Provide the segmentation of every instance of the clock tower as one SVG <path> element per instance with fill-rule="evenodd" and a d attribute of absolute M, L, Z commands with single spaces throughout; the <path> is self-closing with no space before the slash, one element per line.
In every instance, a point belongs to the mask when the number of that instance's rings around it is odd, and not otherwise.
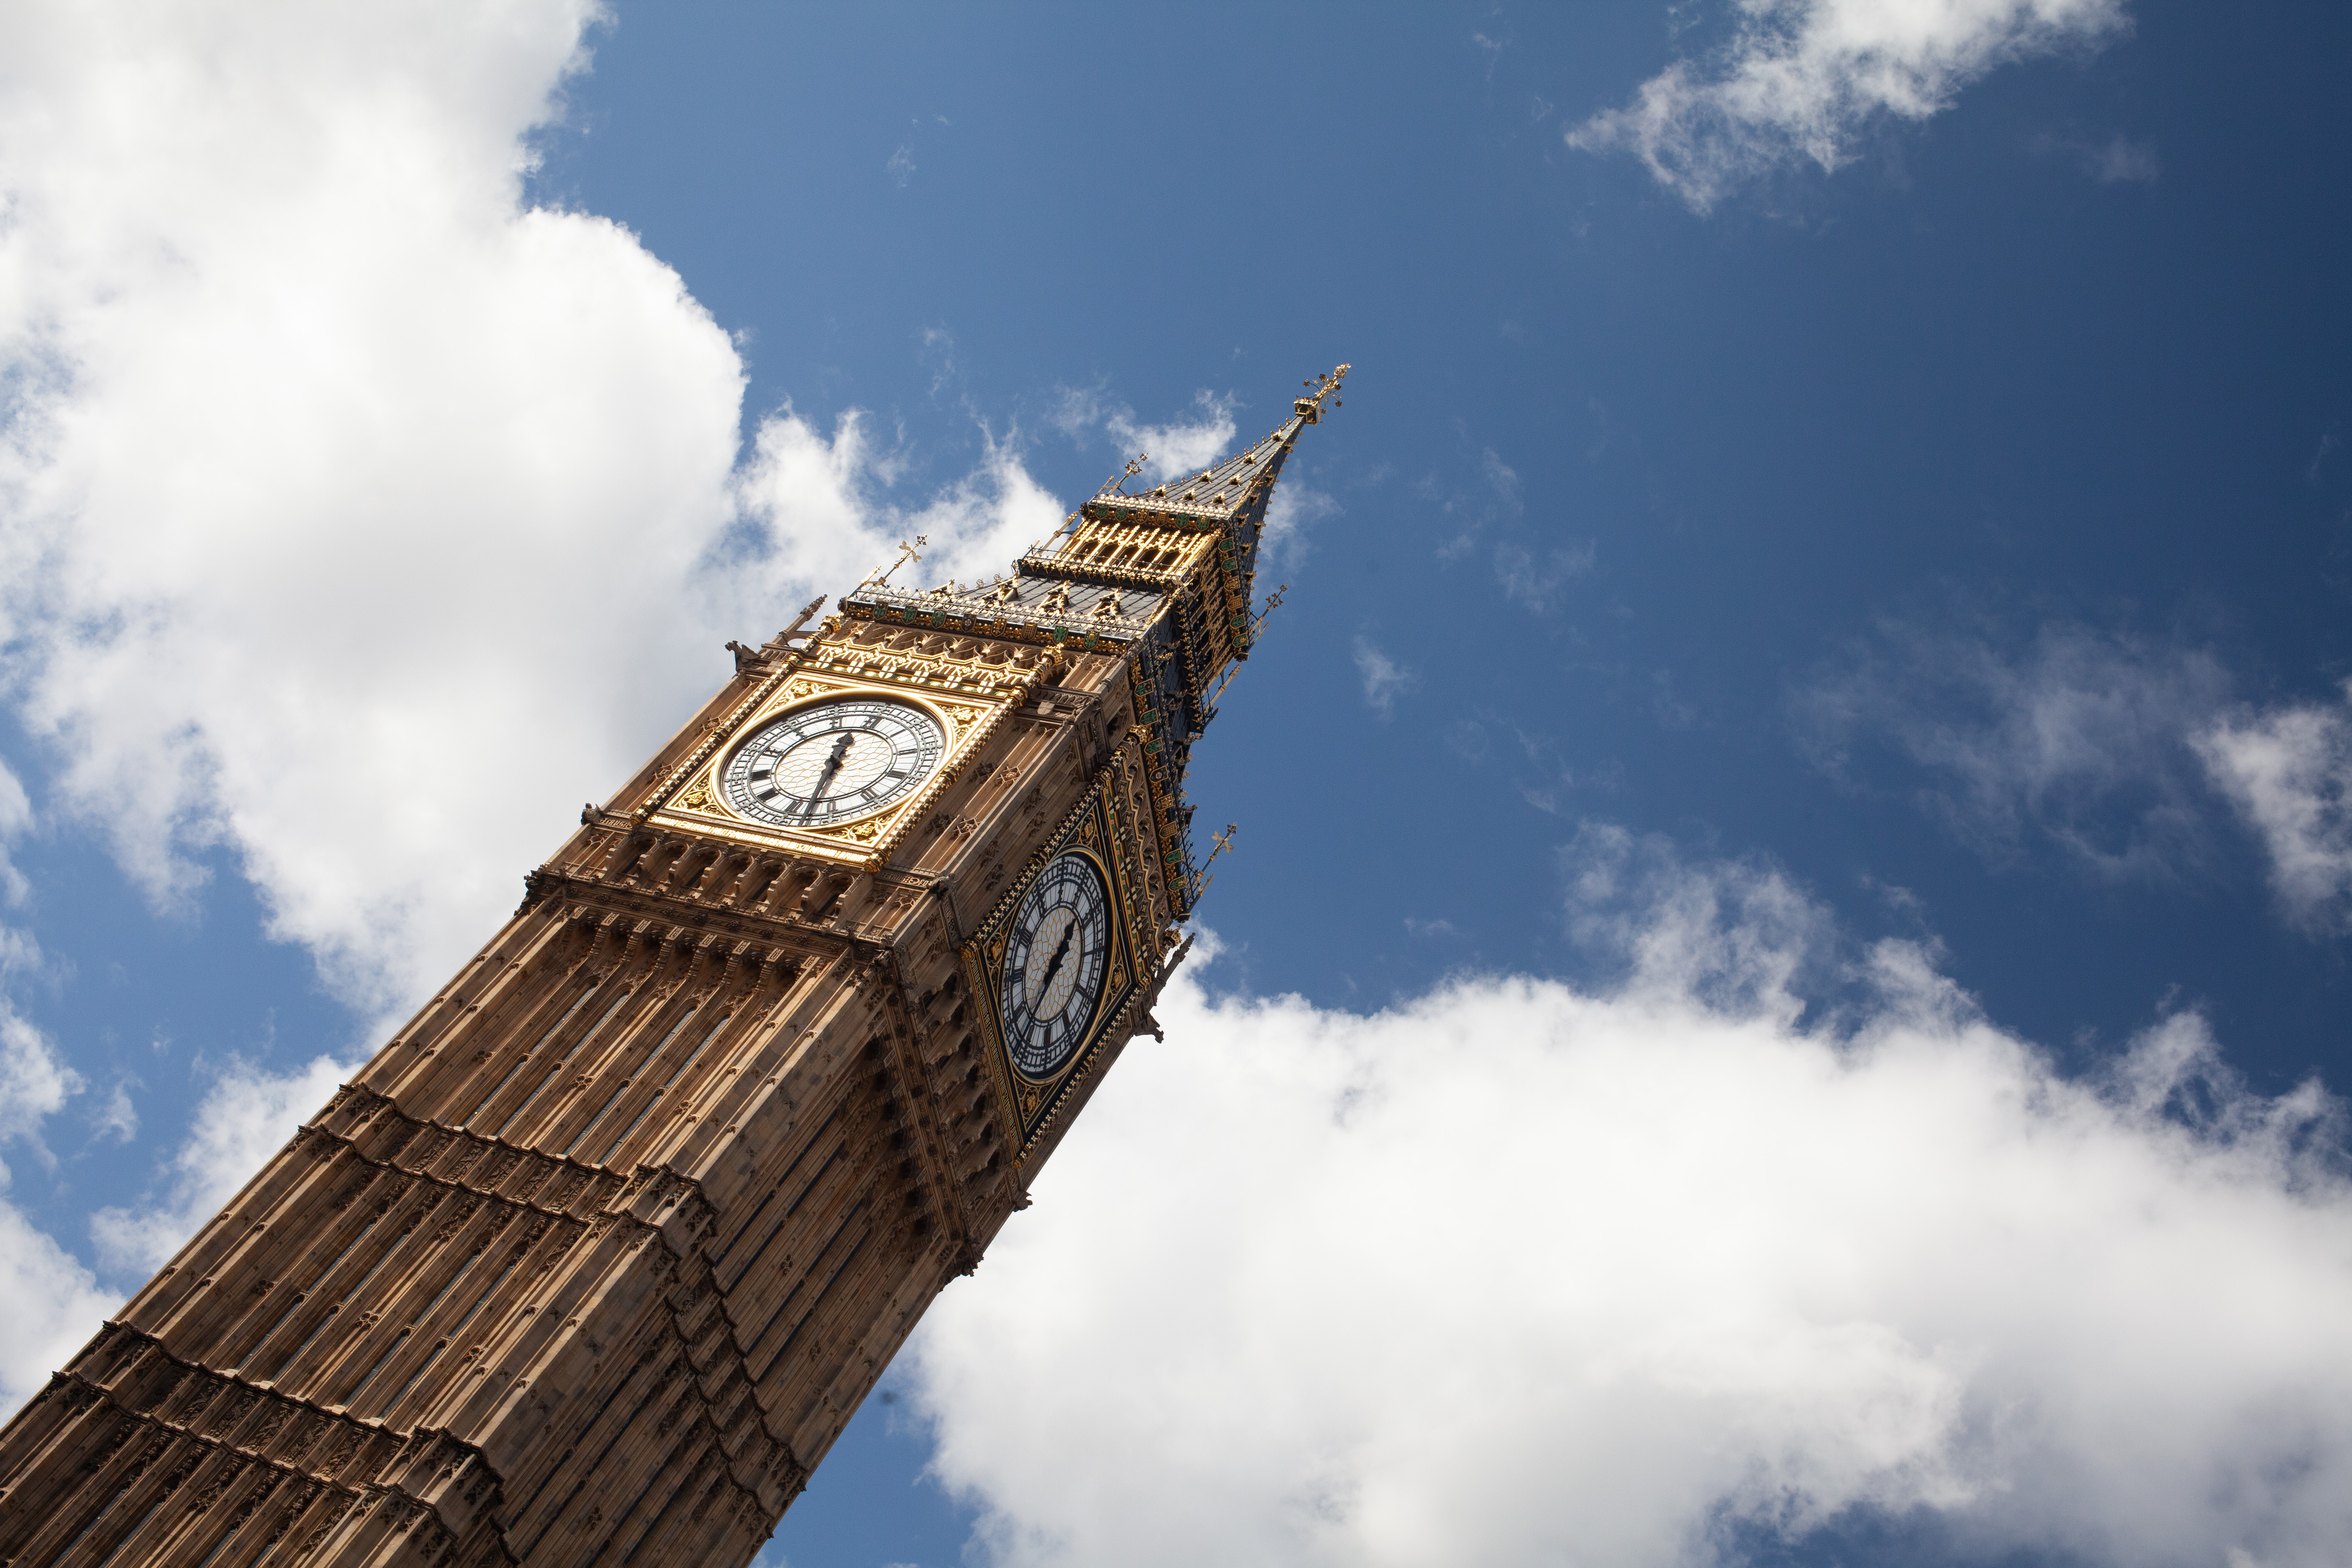
<path fill-rule="evenodd" d="M 909 592 L 870 578 L 809 632 L 821 602 L 763 647 L 735 647 L 734 678 L 541 868 L 503 928 L 0 1433 L 0 1568 L 289 1568 L 293 1565 L 746 1564 L 937 1293 L 976 1265 L 1114 1059 L 1150 1016 L 1200 887 L 1182 788 L 1188 755 L 1254 637 L 1254 577 L 1268 500 L 1297 437 L 1335 404 L 1345 365 L 1316 382 L 1265 438 L 1191 477 L 1130 494 L 1133 466 L 995 582 Z"/>

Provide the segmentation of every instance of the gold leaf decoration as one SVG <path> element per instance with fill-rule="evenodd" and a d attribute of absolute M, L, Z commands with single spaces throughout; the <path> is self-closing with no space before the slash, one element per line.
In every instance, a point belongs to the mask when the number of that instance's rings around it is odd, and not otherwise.
<path fill-rule="evenodd" d="M 682 809 L 708 811 L 716 809 L 718 804 L 709 789 L 707 780 L 698 779 L 677 798 L 676 805 Z"/>
<path fill-rule="evenodd" d="M 804 678 L 793 680 L 787 689 L 788 697 L 794 700 L 808 697 L 832 689 L 831 683 Z"/>

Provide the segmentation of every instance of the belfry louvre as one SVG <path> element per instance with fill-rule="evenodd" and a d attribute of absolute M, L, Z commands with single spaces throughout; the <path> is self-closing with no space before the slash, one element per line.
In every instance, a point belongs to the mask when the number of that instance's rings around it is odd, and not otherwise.
<path fill-rule="evenodd" d="M 1251 651 L 1255 573 L 1269 498 L 1299 432 L 1334 405 L 1345 366 L 1316 381 L 1270 436 L 1190 478 L 1134 494 L 1115 479 L 1003 579 L 915 593 L 872 577 L 808 632 L 821 602 L 763 647 L 740 647 L 730 683 L 538 870 L 507 924 L 0 1433 L 0 1564 L 7 1568 L 280 1568 L 289 1565 L 748 1563 L 936 1294 L 977 1262 L 1113 1059 L 1150 1016 L 1199 888 L 1182 778 L 1223 678 Z"/>

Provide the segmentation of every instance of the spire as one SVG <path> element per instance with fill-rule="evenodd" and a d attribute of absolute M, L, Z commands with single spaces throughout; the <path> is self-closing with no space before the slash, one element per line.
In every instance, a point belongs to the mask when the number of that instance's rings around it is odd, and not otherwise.
<path fill-rule="evenodd" d="M 1079 509 L 1082 518 L 1104 521 L 1161 521 L 1206 531 L 1261 523 L 1280 470 L 1302 428 L 1319 422 L 1326 404 L 1337 408 L 1340 384 L 1351 367 L 1344 363 L 1331 372 L 1302 384 L 1308 393 L 1294 401 L 1292 417 L 1256 443 L 1194 474 L 1171 480 L 1137 494 L 1125 491 L 1124 485 L 1138 465 L 1108 483 Z"/>

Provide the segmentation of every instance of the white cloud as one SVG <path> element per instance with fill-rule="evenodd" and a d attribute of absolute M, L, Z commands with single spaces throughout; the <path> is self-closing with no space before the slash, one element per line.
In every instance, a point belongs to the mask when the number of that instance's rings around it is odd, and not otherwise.
<path fill-rule="evenodd" d="M 380 1016 L 404 1007 L 499 926 L 532 865 L 730 673 L 720 641 L 767 637 L 809 597 L 856 583 L 906 534 L 929 531 L 942 574 L 999 566 L 1059 518 L 1007 437 L 938 496 L 896 497 L 905 454 L 877 451 L 854 413 L 824 434 L 782 408 L 738 451 L 744 371 L 730 340 L 634 235 L 602 217 L 529 206 L 520 182 L 599 8 L 584 0 L 520 0 L 346 8 L 99 1 L 0 15 L 0 370 L 12 389 L 0 436 L 0 689 L 48 764 L 45 815 L 96 831 L 158 904 L 186 906 L 202 879 L 201 853 L 225 850 L 260 893 L 273 936 L 306 946 L 340 998 Z M 152 1268 L 331 1090 L 343 1068 L 329 1056 L 285 1076 L 238 1066 L 215 1082 L 146 1206 L 106 1210 L 92 1226 L 110 1278 Z M 28 1143 L 78 1081 L 45 1040 L 12 1014 L 0 1016 L 0 1136 Z M 65 1321 L 92 1301 L 49 1238 L 26 1231 L 5 1267 L 55 1285 Z M 34 806 L 12 774 L 0 774 L 0 842 L 28 825 Z M 96 1120 L 127 1132 L 127 1100 Z"/>
<path fill-rule="evenodd" d="M 5 1195 L 0 1195 L 0 1421 L 36 1391 L 119 1300 L 119 1295 L 100 1289 L 92 1274 Z M 21 1143 L 46 1167 L 54 1162 L 41 1137 L 42 1123 L 85 1085 L 40 1029 L 16 1012 L 6 993 L 18 976 L 39 964 L 39 951 L 25 932 L 0 927 L 0 1152 Z M 0 1194 L 9 1189 L 13 1173 L 0 1162 Z"/>
<path fill-rule="evenodd" d="M 49 1373 L 72 1355 L 122 1299 L 119 1293 L 100 1289 L 90 1270 L 35 1226 L 12 1204 L 0 1198 L 0 1318 L 8 1327 L 0 1337 L 0 1419 L 5 1419 L 44 1384 Z"/>
<path fill-rule="evenodd" d="M 1127 454 L 1149 457 L 1140 479 L 1152 485 L 1193 473 L 1237 449 L 1236 398 L 1202 389 L 1195 393 L 1190 418 L 1177 418 L 1157 425 L 1141 423 L 1129 405 L 1106 402 L 1097 391 L 1065 390 L 1053 422 L 1066 434 L 1076 435 L 1099 427 Z"/>
<path fill-rule="evenodd" d="M 1935 630 L 1888 621 L 1873 638 L 1791 699 L 1801 742 L 1827 771 L 1855 783 L 1873 777 L 1866 753 L 1882 747 L 1926 775 L 1914 798 L 1958 837 L 1996 860 L 2016 857 L 2037 840 L 2047 840 L 2100 875 L 2126 878 L 2172 875 L 2204 854 L 2202 777 L 2189 736 L 2210 721 L 2228 695 L 2229 675 L 2208 652 L 2060 624 L 2045 625 L 2026 645 L 1992 632 Z"/>
<path fill-rule="evenodd" d="M 2341 702 L 2294 704 L 2231 715 L 2198 735 L 2197 744 L 2215 783 L 2257 830 L 2269 854 L 2272 884 L 2293 920 L 2311 929 L 2352 930 L 2352 682 L 2347 684 Z"/>
<path fill-rule="evenodd" d="M 33 816 L 30 800 L 21 782 L 4 760 L 0 760 L 0 900 L 11 905 L 22 904 L 29 893 L 29 883 L 13 863 L 9 851 L 13 842 L 32 826 Z"/>
<path fill-rule="evenodd" d="M 16 14 L 0 43 L 0 168 L 12 219 L 0 241 L 0 355 L 24 385 L 0 445 L 0 612 L 19 648 L 12 690 L 26 726 L 56 750 L 59 803 L 111 838 L 120 859 L 161 900 L 186 894 L 199 876 L 188 850 L 226 845 L 264 893 L 274 934 L 310 945 L 346 995 L 385 1005 L 447 969 L 512 900 L 523 851 L 541 852 L 673 722 L 693 672 L 720 673 L 688 592 L 726 521 L 741 373 L 730 344 L 671 272 L 610 221 L 520 205 L 525 134 L 546 119 L 590 6 L 555 4 L 327 10 L 99 5 Z"/>
<path fill-rule="evenodd" d="M 85 1087 L 82 1079 L 58 1053 L 49 1038 L 16 1010 L 6 992 L 19 977 L 40 964 L 39 948 L 26 932 L 0 926 L 0 1152 L 19 1142 L 29 1146 L 44 1164 L 50 1157 L 40 1138 L 41 1123 Z M 0 1186 L 7 1182 L 7 1168 L 0 1163 Z"/>
<path fill-rule="evenodd" d="M 167 1260 L 187 1236 L 206 1219 L 335 1092 L 347 1068 L 333 1058 L 322 1056 L 289 1072 L 273 1075 L 242 1060 L 232 1060 L 209 1089 L 193 1118 L 188 1135 L 169 1161 L 163 1192 L 136 1208 L 108 1207 L 92 1215 L 90 1227 L 103 1271 L 130 1282 L 140 1281 Z"/>
<path fill-rule="evenodd" d="M 1643 84 L 1629 106 L 1599 112 L 1566 134 L 1570 145 L 1595 153 L 1628 149 L 1694 211 L 1704 214 L 1737 186 L 1791 163 L 1809 161 L 1828 172 L 1851 160 L 1859 135 L 1881 116 L 1922 121 L 1948 107 L 1961 88 L 2002 64 L 2110 37 L 2128 25 L 2123 0 L 1735 0 L 1733 35 L 1718 55 L 1702 65 L 1681 59 Z"/>
<path fill-rule="evenodd" d="M 1933 1517 L 1974 1555 L 2028 1549 L 2105 1563 L 2334 1563 L 2352 1520 L 2352 1195 L 2328 1162 L 2340 1142 L 2334 1105 L 2314 1087 L 2265 1100 L 2229 1079 L 2194 1015 L 2164 1019 L 2103 1087 L 2063 1080 L 2037 1051 L 1990 1024 L 1915 945 L 1884 943 L 1860 964 L 1868 997 L 1839 1031 L 1804 1026 L 1780 976 L 1802 969 L 1822 918 L 1780 879 L 1753 867 L 1684 869 L 1625 844 L 1598 898 L 1624 898 L 1627 979 L 1602 992 L 1516 978 L 1472 979 L 1370 1018 L 1284 999 L 1211 998 L 1188 969 L 1160 1008 L 1170 1039 L 1129 1050 L 978 1274 L 934 1305 L 913 1347 L 920 1400 L 937 1422 L 939 1475 L 981 1508 L 985 1559 L 1002 1564 L 1687 1563 L 1714 1560 L 1735 1528 L 1792 1535 L 1856 1507 Z"/>
<path fill-rule="evenodd" d="M 895 467 L 853 415 L 825 435 L 781 409 L 737 468 L 742 369 L 732 344 L 667 268 L 611 221 L 523 203 L 529 137 L 554 115 L 593 7 L 563 0 L 259 14 L 231 5 L 150 10 L 124 0 L 0 23 L 0 175 L 11 217 L 0 238 L 0 363 L 21 389 L 0 437 L 0 624 L 13 648 L 6 693 L 56 763 L 52 805 L 100 833 L 158 902 L 184 901 L 202 876 L 194 852 L 226 847 L 263 895 L 273 935 L 310 947 L 344 999 L 389 1011 L 449 970 L 510 908 L 521 872 L 569 831 L 583 797 L 604 795 L 729 672 L 719 641 L 763 638 L 816 591 L 838 592 L 888 558 L 900 530 L 931 532 L 940 575 L 997 568 L 1060 518 L 1005 440 L 936 499 L 894 500 Z M 0 780 L 0 824 L 24 803 Z"/>
<path fill-rule="evenodd" d="M 763 421 L 735 486 L 736 500 L 754 548 L 727 563 L 724 585 L 707 588 L 716 605 L 799 608 L 800 595 L 845 589 L 897 557 L 897 542 L 926 536 L 919 562 L 900 567 L 892 579 L 896 586 L 932 586 L 953 579 L 967 584 L 1008 568 L 1014 558 L 1063 522 L 1062 506 L 1027 474 L 1014 438 L 996 439 L 984 429 L 982 459 L 975 468 L 917 506 L 895 504 L 886 492 L 898 476 L 896 458 L 875 450 L 862 415 L 845 415 L 829 437 L 786 408 Z"/>
<path fill-rule="evenodd" d="M 1340 506 L 1335 498 L 1313 488 L 1294 472 L 1286 472 L 1267 506 L 1261 539 L 1260 570 L 1280 573 L 1295 569 L 1308 554 L 1308 531 L 1318 521 L 1339 513 Z"/>
<path fill-rule="evenodd" d="M 1383 720 L 1392 716 L 1396 698 L 1412 688 L 1418 682 L 1414 672 L 1382 651 L 1366 637 L 1359 635 L 1354 641 L 1354 659 L 1360 679 L 1365 704 Z"/>
<path fill-rule="evenodd" d="M 139 1127 L 139 1116 L 131 1091 L 141 1084 L 137 1079 L 122 1078 L 111 1085 L 106 1101 L 93 1111 L 90 1118 L 93 1133 L 100 1139 L 120 1142 L 129 1142 L 136 1138 Z"/>

